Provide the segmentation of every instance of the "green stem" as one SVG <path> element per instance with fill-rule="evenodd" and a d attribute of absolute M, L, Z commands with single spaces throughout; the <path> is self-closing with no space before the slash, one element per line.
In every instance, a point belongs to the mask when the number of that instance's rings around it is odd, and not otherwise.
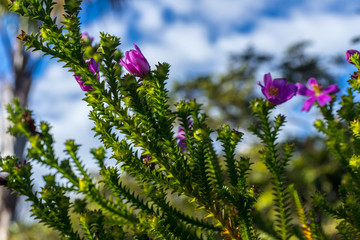
<path fill-rule="evenodd" d="M 287 205 L 286 190 L 284 186 L 284 182 L 282 181 L 282 177 L 284 174 L 284 168 L 280 168 L 278 162 L 278 158 L 275 141 L 277 132 L 271 128 L 271 124 L 268 117 L 269 113 L 269 109 L 266 109 L 265 112 L 259 114 L 262 123 L 263 133 L 265 141 L 266 151 L 265 164 L 268 169 L 272 175 L 273 182 L 275 189 L 275 200 L 278 205 L 277 211 L 279 215 L 276 216 L 280 219 L 277 220 L 280 222 L 280 237 L 284 240 L 289 239 L 290 235 L 288 229 L 289 229 L 288 222 Z"/>

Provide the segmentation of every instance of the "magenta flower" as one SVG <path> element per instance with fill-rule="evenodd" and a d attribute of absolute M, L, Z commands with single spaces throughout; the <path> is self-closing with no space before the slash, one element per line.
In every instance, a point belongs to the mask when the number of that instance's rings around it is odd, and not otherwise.
<path fill-rule="evenodd" d="M 130 73 L 138 77 L 142 77 L 149 73 L 150 69 L 150 66 L 148 62 L 141 52 L 137 45 L 135 44 L 134 43 L 135 50 L 126 51 L 124 60 L 120 59 L 120 64 L 124 66 L 128 71 Z"/>
<path fill-rule="evenodd" d="M 264 75 L 264 86 L 259 82 L 257 84 L 261 86 L 261 90 L 264 95 L 268 101 L 269 102 L 274 105 L 278 105 L 283 103 L 287 101 L 293 97 L 295 94 L 296 96 L 297 89 L 296 85 L 291 83 L 287 84 L 287 80 L 285 79 L 276 79 L 272 80 L 270 73 Z"/>
<path fill-rule="evenodd" d="M 354 80 L 358 80 L 359 78 L 359 72 L 353 72 L 355 73 L 351 74 L 351 79 Z"/>
<path fill-rule="evenodd" d="M 176 138 L 179 140 L 178 145 L 183 151 L 186 151 L 187 147 L 186 143 L 186 139 L 185 135 L 184 128 L 183 126 L 179 126 L 178 131 Z"/>
<path fill-rule="evenodd" d="M 150 161 L 152 158 L 148 155 L 144 155 L 142 156 L 144 165 L 148 167 L 151 170 L 155 168 L 155 163 L 150 163 Z"/>
<path fill-rule="evenodd" d="M 186 140 L 184 128 L 183 126 L 179 126 L 178 131 L 176 138 L 179 140 L 178 145 L 184 152 L 187 150 Z M 189 124 L 189 128 L 191 128 L 193 123 L 192 120 L 189 120 L 188 123 Z"/>
<path fill-rule="evenodd" d="M 89 66 L 90 71 L 95 75 L 99 72 L 100 63 L 96 63 L 94 59 L 92 58 L 85 61 L 87 64 L 90 63 Z M 80 76 L 76 76 L 76 75 L 74 76 L 76 80 L 79 84 L 82 90 L 85 91 L 89 91 L 93 89 L 93 87 L 89 85 L 84 85 L 85 81 L 82 81 Z M 97 80 L 99 80 L 99 76 L 100 78 L 99 74 L 97 77 Z"/>
<path fill-rule="evenodd" d="M 308 80 L 308 84 L 310 87 L 310 89 L 305 86 L 304 84 L 300 83 L 296 84 L 298 88 L 297 94 L 304 96 L 308 96 L 309 97 L 304 103 L 302 107 L 301 111 L 309 111 L 314 103 L 317 101 L 320 106 L 324 106 L 324 105 L 332 100 L 332 97 L 328 94 L 331 94 L 339 92 L 339 89 L 336 84 L 331 85 L 324 89 L 322 89 L 322 85 L 318 85 L 316 78 L 311 78 Z"/>
<path fill-rule="evenodd" d="M 352 49 L 348 50 L 346 52 L 346 59 L 349 63 L 354 64 L 351 60 L 352 59 L 350 59 L 352 55 L 356 53 L 360 55 L 359 51 Z"/>
<path fill-rule="evenodd" d="M 83 32 L 85 33 L 81 33 L 81 41 L 86 42 L 84 43 L 89 43 L 91 45 L 94 39 L 94 38 L 90 36 L 87 32 Z"/>

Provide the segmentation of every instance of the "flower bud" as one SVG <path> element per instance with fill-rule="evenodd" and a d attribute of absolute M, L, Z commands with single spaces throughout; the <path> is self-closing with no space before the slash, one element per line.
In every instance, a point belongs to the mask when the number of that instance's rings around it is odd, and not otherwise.
<path fill-rule="evenodd" d="M 180 141 L 178 143 L 179 147 L 183 150 L 184 153 L 187 150 L 186 139 L 184 128 L 183 126 L 179 126 L 178 131 L 176 138 Z M 188 128 L 192 128 L 193 122 L 192 120 L 188 120 Z"/>
<path fill-rule="evenodd" d="M 323 121 L 318 119 L 318 121 L 317 119 L 314 123 L 314 127 L 318 130 L 322 132 L 326 131 L 325 130 L 325 125 Z"/>
<path fill-rule="evenodd" d="M 357 71 L 352 74 L 351 75 L 351 79 L 354 80 L 359 80 L 359 72 Z"/>
<path fill-rule="evenodd" d="M 358 155 L 354 155 L 350 158 L 349 163 L 349 165 L 354 168 L 357 169 L 360 167 L 360 157 Z"/>
<path fill-rule="evenodd" d="M 134 44 L 135 50 L 131 50 L 126 52 L 125 54 L 125 58 L 120 60 L 120 64 L 124 66 L 128 71 L 129 73 L 138 77 L 142 77 L 149 73 L 150 69 L 150 66 L 148 62 L 141 52 L 137 45 Z"/>
<path fill-rule="evenodd" d="M 88 45 L 91 45 L 94 39 L 94 38 L 90 36 L 87 32 L 83 32 L 85 33 L 81 33 L 81 37 L 80 41 Z"/>
<path fill-rule="evenodd" d="M 353 134 L 356 138 L 360 138 L 360 121 L 357 119 L 353 120 L 355 121 L 350 122 L 350 128 L 353 132 Z"/>
<path fill-rule="evenodd" d="M 89 70 L 95 75 L 97 75 L 97 79 L 99 82 L 100 75 L 98 75 L 99 70 L 100 66 L 100 62 L 98 63 L 97 64 L 93 58 L 91 58 L 85 61 L 88 65 L 89 63 Z M 93 89 L 93 87 L 89 85 L 84 85 L 85 81 L 81 80 L 82 78 L 80 76 L 76 76 L 76 75 L 74 76 L 76 80 L 80 86 L 83 91 L 89 91 Z"/>
<path fill-rule="evenodd" d="M 351 59 L 351 56 L 355 54 L 356 54 L 360 55 L 359 51 L 352 49 L 348 50 L 346 52 L 346 59 L 349 63 L 354 64 Z"/>
<path fill-rule="evenodd" d="M 31 116 L 30 112 L 26 111 L 25 110 L 22 114 L 22 116 L 25 121 L 27 125 L 27 127 L 31 134 L 35 135 L 37 133 L 36 130 L 35 122 L 34 120 Z"/>
<path fill-rule="evenodd" d="M 81 178 L 79 180 L 79 191 L 82 192 L 87 190 L 88 188 L 88 182 L 85 180 L 87 179 Z"/>
<path fill-rule="evenodd" d="M 208 138 L 209 138 L 210 132 L 206 129 L 197 129 L 194 134 L 194 138 L 199 141 L 202 141 Z"/>

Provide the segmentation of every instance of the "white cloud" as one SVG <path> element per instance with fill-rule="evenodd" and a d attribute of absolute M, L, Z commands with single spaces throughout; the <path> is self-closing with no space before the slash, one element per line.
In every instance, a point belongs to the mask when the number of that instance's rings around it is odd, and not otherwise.
<path fill-rule="evenodd" d="M 177 78 L 185 78 L 195 73 L 197 70 L 202 73 L 209 71 L 216 73 L 225 71 L 229 54 L 235 52 L 239 52 L 249 46 L 253 46 L 257 49 L 274 54 L 281 54 L 289 45 L 301 40 L 309 40 L 314 42 L 308 50 L 313 53 L 326 55 L 345 52 L 350 46 L 349 39 L 356 35 L 355 29 L 360 17 L 356 15 L 344 15 L 324 12 L 327 7 L 335 3 L 331 0 L 315 6 L 310 1 L 289 10 L 288 17 L 280 17 L 274 18 L 264 17 L 261 13 L 269 3 L 265 1 L 255 1 L 248 0 L 244 1 L 228 0 L 223 1 L 207 0 L 194 1 L 190 0 L 176 1 L 155 0 L 151 1 L 140 0 L 129 3 L 126 10 L 117 15 L 113 14 L 107 15 L 93 24 L 83 28 L 96 37 L 99 31 L 103 31 L 120 36 L 123 43 L 122 50 L 133 48 L 132 44 L 135 40 L 146 56 L 153 64 L 164 61 L 169 62 L 172 66 L 171 74 Z M 246 33 L 239 32 L 231 26 L 244 23 L 249 20 L 256 22 L 253 30 Z M 174 22 L 166 23 L 162 13 L 166 8 L 170 9 L 175 15 Z M 134 40 L 131 35 L 127 35 L 129 27 L 135 27 L 137 32 L 141 32 L 141 36 Z M 220 29 L 215 37 L 211 35 L 214 29 Z"/>
<path fill-rule="evenodd" d="M 303 11 L 312 12 L 318 12 L 322 13 L 323 12 L 330 11 L 334 12 L 337 11 L 345 13 L 355 14 L 359 9 L 360 5 L 360 2 L 355 0 L 351 1 L 326 0 L 319 1 L 307 0 L 302 4 L 301 8 Z"/>
<path fill-rule="evenodd" d="M 72 75 L 64 69 L 58 64 L 51 64 L 46 70 L 42 76 L 38 81 L 34 82 L 30 99 L 30 107 L 34 112 L 36 122 L 43 121 L 49 122 L 52 127 L 51 131 L 54 135 L 55 143 L 55 151 L 60 157 L 64 157 L 64 142 L 68 139 L 75 139 L 75 143 L 83 145 L 79 152 L 82 159 L 87 161 L 92 158 L 89 152 L 90 148 L 100 146 L 100 143 L 93 136 L 92 127 L 92 123 L 88 118 L 88 113 L 90 109 L 82 99 L 84 94 Z"/>
<path fill-rule="evenodd" d="M 83 25 L 83 27 L 82 31 L 85 32 L 89 33 L 90 36 L 94 37 L 95 41 L 99 42 L 100 38 L 99 36 L 101 31 L 112 35 L 118 36 L 122 38 L 122 37 L 126 36 L 126 32 L 128 28 L 127 24 L 123 22 L 123 19 L 129 15 L 127 14 L 123 14 L 126 16 L 120 16 L 114 13 L 110 13 L 108 14 L 101 17 L 101 18 L 89 25 Z"/>
<path fill-rule="evenodd" d="M 155 64 L 158 62 L 167 62 L 171 64 L 171 76 L 183 79 L 190 73 L 193 73 L 199 71 L 204 71 L 205 67 L 207 71 L 216 63 L 212 62 L 214 58 L 211 44 L 209 42 L 207 36 L 208 36 L 207 29 L 203 26 L 198 24 L 196 25 L 189 25 L 182 23 L 177 23 L 165 28 L 161 36 L 157 38 L 158 42 L 144 42 L 142 45 L 142 53 L 146 56 L 150 63 Z"/>
<path fill-rule="evenodd" d="M 350 47 L 349 40 L 357 34 L 353 31 L 356 29 L 356 23 L 360 20 L 360 16 L 346 16 L 331 14 L 323 14 L 320 16 L 317 14 L 310 15 L 297 12 L 287 19 L 272 19 L 266 18 L 259 20 L 257 27 L 254 31 L 245 34 L 234 32 L 230 35 L 225 35 L 220 37 L 216 44 L 219 49 L 226 52 L 233 51 L 238 51 L 251 45 L 260 50 L 277 55 L 283 53 L 284 50 L 292 44 L 304 40 L 309 40 L 313 43 L 308 50 L 314 53 L 326 56 L 332 55 L 338 53 L 344 53 Z"/>
<path fill-rule="evenodd" d="M 258 17 L 258 12 L 265 7 L 265 2 L 267 1 L 261 0 L 256 1 L 250 0 L 244 0 L 240 1 L 236 0 L 225 0 L 221 1 L 215 0 L 201 0 L 195 1 L 191 0 L 173 1 L 163 0 L 156 4 L 159 8 L 163 7 L 171 10 L 175 15 L 186 18 L 189 21 L 194 23 L 199 22 L 210 24 L 208 27 L 215 28 L 221 32 L 227 32 L 232 25 L 239 23 L 244 20 L 254 19 Z"/>
<path fill-rule="evenodd" d="M 152 2 L 144 0 L 139 0 L 141 1 L 136 1 L 132 2 L 133 6 L 132 7 L 137 10 L 138 18 L 137 17 L 136 25 L 141 32 L 144 33 L 149 33 L 160 30 L 163 27 L 164 23 L 162 17 L 162 8 L 161 8 L 157 5 Z"/>
<path fill-rule="evenodd" d="M 191 14 L 194 9 L 195 4 L 196 6 L 196 1 L 190 0 L 173 1 L 173 0 L 161 0 L 156 3 L 159 7 L 164 8 L 168 8 L 175 12 L 174 13 L 183 15 L 190 14 Z"/>
<path fill-rule="evenodd" d="M 247 20 L 254 19 L 258 17 L 258 12 L 265 7 L 265 2 L 262 0 L 257 1 L 249 0 L 237 1 L 239 0 L 225 0 L 221 1 L 215 0 L 203 0 L 197 2 L 197 10 L 201 15 L 205 19 L 213 24 L 218 28 L 227 28 L 231 25 L 239 23 L 242 21 Z"/>
<path fill-rule="evenodd" d="M 197 24 L 190 25 L 179 23 L 170 26 L 164 33 L 162 37 L 164 43 L 171 47 L 173 53 L 179 55 L 186 56 L 187 60 L 193 61 L 200 62 L 210 57 L 211 52 L 211 48 L 208 39 L 208 34 L 206 29 L 204 26 Z"/>

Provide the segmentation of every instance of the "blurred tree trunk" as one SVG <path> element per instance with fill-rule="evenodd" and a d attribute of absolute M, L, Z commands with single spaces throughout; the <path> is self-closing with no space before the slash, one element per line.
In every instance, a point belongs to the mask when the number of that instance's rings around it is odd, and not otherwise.
<path fill-rule="evenodd" d="M 0 31 L 7 57 L 12 67 L 12 72 L 13 80 L 12 84 L 3 82 L 0 93 L 0 97 L 2 113 L 0 117 L 0 152 L 1 156 L 16 155 L 20 161 L 23 161 L 23 155 L 26 143 L 25 138 L 19 137 L 15 138 L 9 135 L 7 131 L 10 123 L 7 119 L 6 105 L 12 103 L 14 98 L 18 98 L 22 107 L 27 106 L 28 100 L 28 95 L 30 90 L 32 78 L 34 70 L 42 59 L 30 58 L 30 54 L 24 50 L 23 45 L 21 41 L 14 42 L 13 37 L 10 37 L 2 25 L 0 27 Z M 0 240 L 8 240 L 8 230 L 10 221 L 14 219 L 15 208 L 17 202 L 17 198 L 16 194 L 12 194 L 6 187 L 0 186 Z M 34 32 L 38 30 L 38 27 L 36 21 L 20 18 L 19 21 L 20 28 L 28 32 Z M 63 10 L 64 0 L 54 0 L 58 3 L 54 7 L 53 14 L 57 16 L 60 22 L 63 15 Z M 8 14 L 7 9 L 10 2 L 9 0 L 0 0 L 0 16 Z M 109 1 L 113 9 L 120 9 L 122 4 L 120 4 L 127 0 L 106 0 Z M 96 6 L 104 3 L 104 1 L 96 0 L 88 0 L 89 3 L 92 3 Z M 12 47 L 14 43 L 16 46 Z"/>
<path fill-rule="evenodd" d="M 25 138 L 21 137 L 13 137 L 6 132 L 11 122 L 7 121 L 8 114 L 6 110 L 6 106 L 12 103 L 15 97 L 19 99 L 21 106 L 26 106 L 28 101 L 28 96 L 31 85 L 31 81 L 33 70 L 29 68 L 29 54 L 25 52 L 21 42 L 19 41 L 13 51 L 11 50 L 11 46 L 8 46 L 9 58 L 12 61 L 14 82 L 13 86 L 4 82 L 2 86 L 1 96 L 2 112 L 1 117 L 0 140 L 1 138 L 0 151 L 2 156 L 15 155 L 22 161 L 26 142 Z M 14 215 L 17 201 L 17 195 L 12 193 L 6 187 L 2 186 L 0 188 L 0 240 L 8 240 L 8 230 L 10 221 L 14 219 Z"/>
<path fill-rule="evenodd" d="M 3 84 L 1 94 L 1 102 L 2 106 L 1 123 L 2 123 L 0 135 L 1 141 L 0 151 L 3 156 L 14 155 L 14 150 L 15 138 L 6 133 L 7 128 L 9 123 L 7 119 L 8 114 L 7 113 L 5 107 L 8 103 L 10 103 L 13 98 L 13 92 L 11 88 L 8 84 Z M 15 210 L 15 206 L 17 199 L 15 194 L 12 194 L 10 190 L 4 186 L 0 186 L 0 240 L 8 240 L 8 227 L 11 220 L 13 216 Z"/>

